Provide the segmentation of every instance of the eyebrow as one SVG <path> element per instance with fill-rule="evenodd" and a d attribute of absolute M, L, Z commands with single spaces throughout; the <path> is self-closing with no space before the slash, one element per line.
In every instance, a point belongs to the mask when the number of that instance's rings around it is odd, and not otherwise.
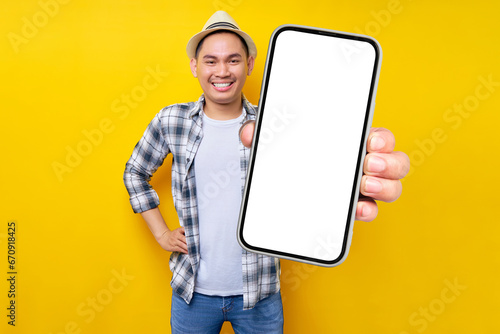
<path fill-rule="evenodd" d="M 239 53 L 234 53 L 229 55 L 225 58 L 232 58 L 237 57 L 242 58 L 242 55 Z M 203 56 L 203 59 L 217 59 L 217 57 L 213 55 L 207 55 Z"/>
<path fill-rule="evenodd" d="M 226 58 L 231 58 L 238 57 L 242 58 L 242 55 L 239 53 L 234 53 L 230 55 Z"/>

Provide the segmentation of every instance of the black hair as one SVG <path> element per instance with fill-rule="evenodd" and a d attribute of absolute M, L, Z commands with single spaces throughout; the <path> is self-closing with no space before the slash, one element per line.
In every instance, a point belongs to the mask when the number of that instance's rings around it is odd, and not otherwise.
<path fill-rule="evenodd" d="M 214 35 L 220 33 L 230 33 L 235 35 L 239 38 L 243 45 L 244 49 L 246 53 L 247 59 L 249 55 L 248 46 L 245 40 L 238 34 L 232 31 L 228 30 L 217 30 L 215 31 L 210 33 L 205 36 L 198 44 L 197 49 L 196 47 L 195 57 L 197 60 L 199 52 L 205 39 L 209 36 Z"/>

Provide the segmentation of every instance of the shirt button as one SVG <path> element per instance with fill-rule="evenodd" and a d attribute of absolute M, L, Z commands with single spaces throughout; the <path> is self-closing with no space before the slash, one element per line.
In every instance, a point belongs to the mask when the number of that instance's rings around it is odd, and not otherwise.
<path fill-rule="evenodd" d="M 198 136 L 197 135 L 196 140 L 200 140 L 200 136 Z"/>
<path fill-rule="evenodd" d="M 186 161 L 189 162 L 190 162 L 190 158 L 187 158 Z"/>

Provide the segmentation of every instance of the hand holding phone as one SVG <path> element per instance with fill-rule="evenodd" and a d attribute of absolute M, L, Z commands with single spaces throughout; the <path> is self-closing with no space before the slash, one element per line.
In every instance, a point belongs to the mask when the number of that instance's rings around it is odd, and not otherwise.
<path fill-rule="evenodd" d="M 380 44 L 370 37 L 322 29 L 292 25 L 285 25 L 276 29 L 271 38 L 263 81 L 254 137 L 238 228 L 238 239 L 242 247 L 250 251 L 325 266 L 334 266 L 344 262 L 349 249 L 368 133 L 370 128 L 381 61 Z"/>

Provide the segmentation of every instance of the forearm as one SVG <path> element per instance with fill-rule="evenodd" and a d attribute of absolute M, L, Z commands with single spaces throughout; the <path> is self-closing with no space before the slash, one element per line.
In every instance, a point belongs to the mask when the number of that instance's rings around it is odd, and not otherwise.
<path fill-rule="evenodd" d="M 162 236 L 166 233 L 170 232 L 170 230 L 165 222 L 159 209 L 157 207 L 140 213 L 141 215 L 146 222 L 150 230 L 154 236 L 156 240 L 160 240 Z"/>
<path fill-rule="evenodd" d="M 171 231 L 166 224 L 157 206 L 156 208 L 141 212 L 141 215 L 146 222 L 148 226 L 155 238 L 162 248 L 168 251 L 177 252 L 188 253 L 184 229 L 183 227 L 178 228 Z"/>

